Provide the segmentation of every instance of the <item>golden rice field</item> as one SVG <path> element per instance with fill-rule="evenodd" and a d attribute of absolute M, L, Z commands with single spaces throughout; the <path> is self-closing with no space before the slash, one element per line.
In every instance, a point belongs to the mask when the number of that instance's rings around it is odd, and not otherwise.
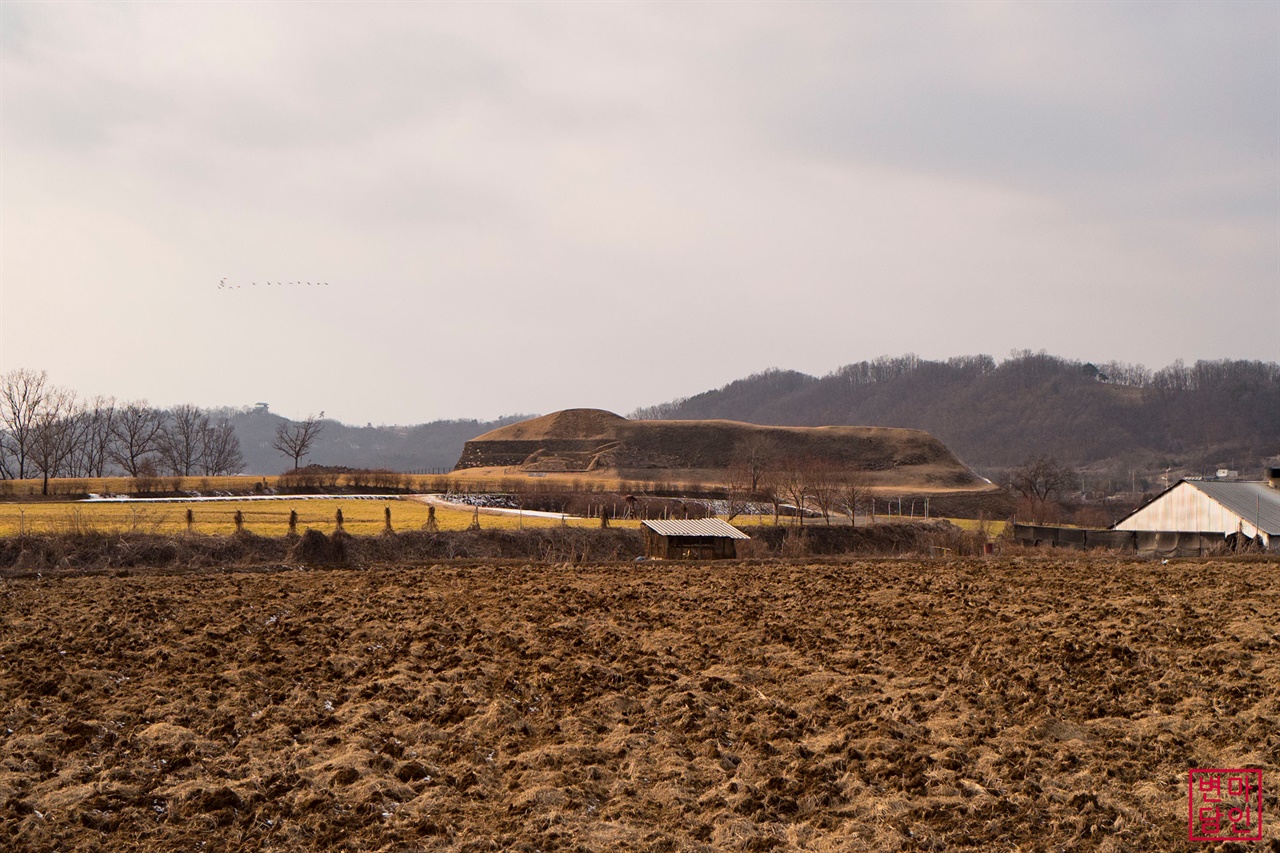
<path fill-rule="evenodd" d="M 997 537 L 1003 534 L 1008 526 L 1008 522 L 1003 520 L 987 520 L 951 518 L 946 519 L 967 532 L 978 532 L 985 529 L 989 537 Z"/>
<path fill-rule="evenodd" d="M 421 530 L 428 521 L 430 506 L 414 500 L 321 498 L 312 499 L 144 502 L 46 502 L 32 503 L 0 502 L 0 536 L 48 533 L 125 532 L 175 534 L 187 531 L 187 511 L 192 513 L 191 533 L 226 535 L 235 532 L 235 512 L 242 513 L 244 529 L 261 536 L 280 536 L 287 533 L 290 511 L 298 512 L 298 533 L 310 528 L 331 534 L 336 527 L 337 510 L 342 510 L 345 532 L 358 535 L 374 535 L 384 530 L 386 509 L 390 507 L 393 530 Z M 564 520 L 540 516 L 486 513 L 482 510 L 477 519 L 484 529 L 510 529 L 561 525 L 593 527 L 599 525 L 599 520 L 569 517 Z M 439 530 L 465 530 L 476 520 L 472 509 L 466 507 L 436 506 L 435 517 Z M 612 520 L 612 526 L 638 526 L 638 521 Z"/>
<path fill-rule="evenodd" d="M 187 510 L 192 511 L 191 533 L 223 535 L 235 532 L 235 512 L 241 512 L 244 529 L 261 536 L 281 536 L 287 534 L 290 511 L 298 512 L 298 533 L 310 528 L 331 534 L 336 528 L 336 513 L 341 508 L 345 532 L 367 536 L 384 531 L 386 509 L 391 508 L 393 530 L 420 530 L 428 523 L 429 506 L 419 500 L 390 497 L 383 499 L 317 498 L 259 500 L 91 502 L 0 502 L 0 536 L 101 532 L 114 533 L 134 532 L 168 534 L 187 532 Z M 479 511 L 478 522 L 483 529 L 510 529 L 553 526 L 598 527 L 599 519 L 569 516 L 564 518 Z M 476 521 L 476 515 L 470 507 L 436 505 L 435 518 L 439 531 L 466 530 Z M 737 515 L 732 522 L 738 526 L 772 524 L 772 515 Z M 968 532 L 977 530 L 981 522 L 969 519 L 947 519 Z M 1007 525 L 1002 521 L 984 521 L 989 536 L 999 536 Z M 641 522 L 633 519 L 611 519 L 614 527 L 637 527 Z M 807 523 L 821 525 L 815 518 Z"/>

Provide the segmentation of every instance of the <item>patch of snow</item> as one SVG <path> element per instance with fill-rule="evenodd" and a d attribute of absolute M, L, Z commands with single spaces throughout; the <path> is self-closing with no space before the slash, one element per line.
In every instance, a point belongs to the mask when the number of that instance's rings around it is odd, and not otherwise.
<path fill-rule="evenodd" d="M 88 498 L 82 502 L 152 503 L 235 501 L 290 501 L 323 500 L 403 500 L 407 496 L 395 494 L 387 495 L 367 494 L 273 495 L 232 495 L 224 493 L 200 497 L 197 492 L 196 496 L 152 498 L 139 498 L 127 496 L 105 496 L 90 494 Z"/>

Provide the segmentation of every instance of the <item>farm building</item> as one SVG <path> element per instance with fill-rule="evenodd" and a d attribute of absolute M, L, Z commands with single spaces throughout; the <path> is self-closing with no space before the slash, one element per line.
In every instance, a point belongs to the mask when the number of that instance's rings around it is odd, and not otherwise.
<path fill-rule="evenodd" d="M 736 541 L 751 539 L 746 534 L 721 519 L 696 519 L 692 520 L 649 520 L 643 522 L 646 557 L 661 559 L 731 559 L 737 556 Z"/>
<path fill-rule="evenodd" d="M 1254 540 L 1269 550 L 1280 550 L 1280 469 L 1268 469 L 1268 480 L 1260 482 L 1235 482 L 1212 480 L 1182 480 L 1114 525 L 1113 530 L 1171 534 L 1187 533 L 1220 535 L 1238 544 Z"/>

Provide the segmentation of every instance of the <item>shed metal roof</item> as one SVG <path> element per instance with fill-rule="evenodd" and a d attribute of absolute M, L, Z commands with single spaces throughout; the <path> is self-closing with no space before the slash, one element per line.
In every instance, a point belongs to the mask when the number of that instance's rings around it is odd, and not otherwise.
<path fill-rule="evenodd" d="M 721 519 L 708 518 L 706 519 L 672 520 L 646 520 L 642 524 L 663 536 L 680 536 L 715 537 L 750 540 L 749 536 Z"/>
<path fill-rule="evenodd" d="M 1187 480 L 1188 484 L 1204 493 L 1234 513 L 1250 522 L 1256 522 L 1256 526 L 1270 535 L 1280 535 L 1280 490 L 1261 482 L 1232 482 Z"/>

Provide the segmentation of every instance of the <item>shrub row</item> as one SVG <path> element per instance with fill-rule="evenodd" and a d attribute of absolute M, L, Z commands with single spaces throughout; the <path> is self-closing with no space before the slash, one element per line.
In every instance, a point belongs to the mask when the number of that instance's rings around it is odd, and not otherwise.
<path fill-rule="evenodd" d="M 562 563 L 632 560 L 643 554 L 643 533 L 635 528 L 549 528 L 436 532 L 416 531 L 363 536 L 307 530 L 302 536 L 264 537 L 245 532 L 229 536 L 83 533 L 0 538 L 0 574 L 8 576 L 48 572 L 77 573 L 142 568 L 178 570 L 262 566 L 358 566 L 460 559 L 475 560 L 520 560 Z M 944 522 L 925 524 L 886 524 L 865 528 L 764 526 L 743 528 L 753 539 L 739 545 L 741 558 L 775 557 L 795 558 L 849 555 L 968 555 L 982 552 L 980 538 Z"/>

